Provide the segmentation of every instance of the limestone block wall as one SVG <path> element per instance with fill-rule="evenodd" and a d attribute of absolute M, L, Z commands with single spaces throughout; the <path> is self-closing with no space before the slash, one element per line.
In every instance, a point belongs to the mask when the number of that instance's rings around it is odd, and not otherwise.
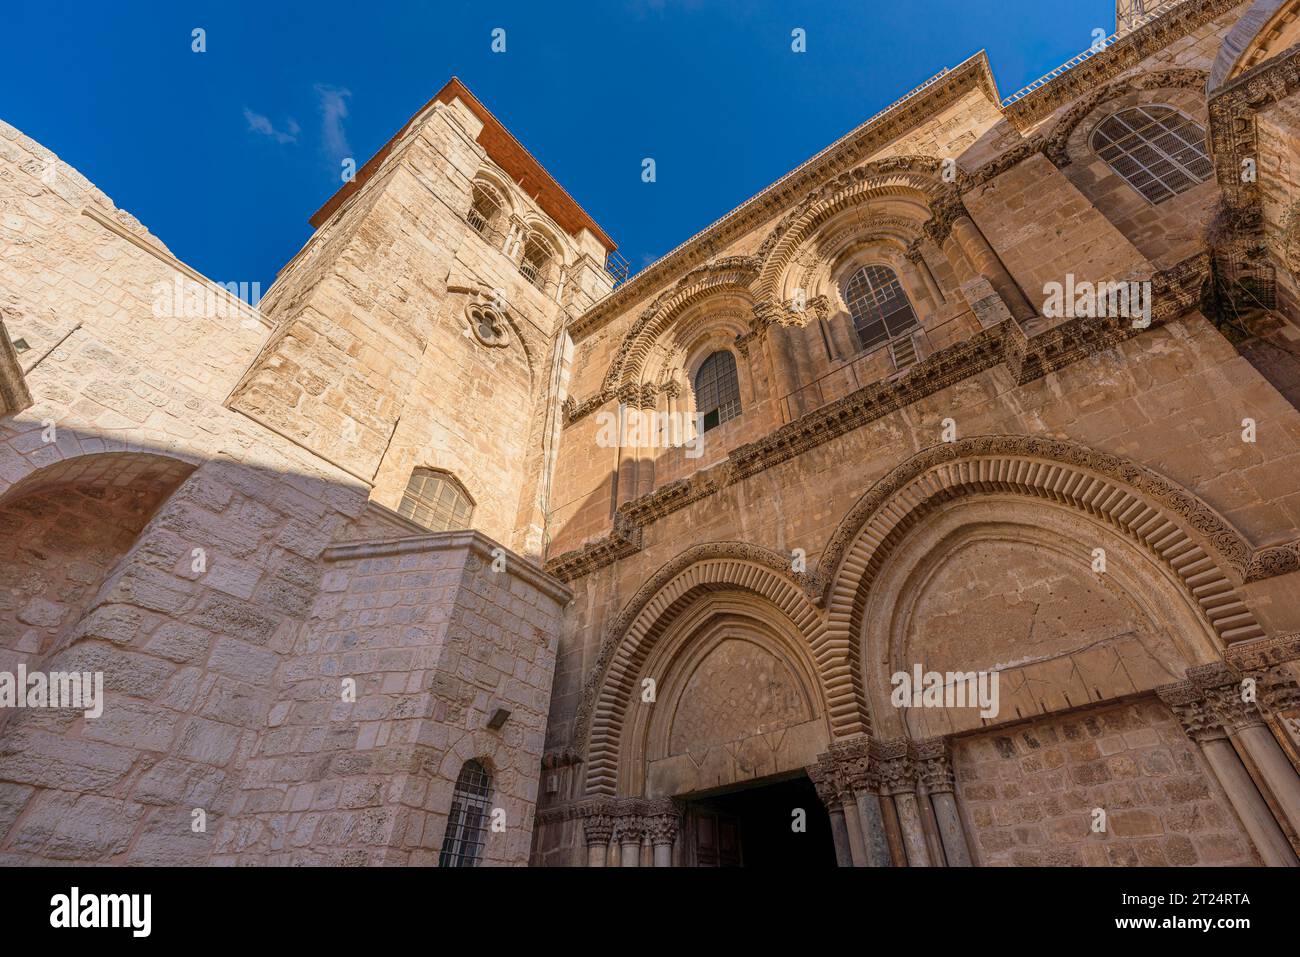
<path fill-rule="evenodd" d="M 502 830 L 489 830 L 482 859 L 484 865 L 523 865 L 528 859 L 559 618 L 568 593 L 520 559 L 473 532 L 438 534 L 335 546 L 324 554 L 328 570 L 303 626 L 279 666 L 265 731 L 248 753 L 244 777 L 214 851 L 213 864 L 437 865 L 456 778 L 466 760 L 477 759 L 492 772 L 491 805 L 504 813 Z M 500 731 L 486 727 L 498 707 L 511 713 Z M 346 700 L 345 682 L 354 683 L 355 700 Z"/>
<path fill-rule="evenodd" d="M 850 507 L 882 476 L 923 449 L 939 444 L 943 418 L 954 419 L 958 436 L 1023 435 L 1063 438 L 1143 464 L 1200 496 L 1254 542 L 1293 540 L 1300 534 L 1300 501 L 1292 478 L 1300 459 L 1300 414 L 1207 321 L 1194 314 L 1026 384 L 1017 385 L 999 365 L 793 457 L 654 518 L 642 528 L 640 549 L 571 582 L 576 597 L 560 648 L 547 747 L 582 746 L 572 739 L 573 720 L 603 635 L 639 587 L 675 557 L 699 543 L 745 541 L 784 555 L 803 548 L 811 570 Z M 1300 608 L 1284 594 L 1291 587 L 1284 576 L 1243 588 L 1260 620 L 1275 634 L 1300 626 Z M 1263 430 L 1255 444 L 1241 441 L 1241 420 L 1253 417 Z"/>
<path fill-rule="evenodd" d="M 1245 866 L 1261 863 L 1226 796 L 1168 708 L 1154 698 L 1112 707 L 1053 718 L 957 741 L 954 764 L 959 799 L 976 863 L 982 866 Z M 1105 810 L 1104 830 L 1093 830 L 1095 807 Z"/>

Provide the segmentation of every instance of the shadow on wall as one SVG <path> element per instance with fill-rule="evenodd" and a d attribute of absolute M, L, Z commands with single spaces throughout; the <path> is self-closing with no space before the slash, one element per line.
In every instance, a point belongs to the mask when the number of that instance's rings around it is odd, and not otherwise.
<path fill-rule="evenodd" d="M 47 445 L 17 450 L 29 459 L 54 461 L 29 471 L 0 494 L 0 676 L 41 673 L 42 694 L 0 709 L 0 864 L 55 862 L 151 864 L 270 863 L 342 864 L 435 863 L 458 767 L 471 757 L 497 768 L 495 800 L 516 827 L 487 842 L 484 863 L 525 863 L 553 662 L 552 636 L 563 602 L 519 586 L 537 571 L 492 576 L 479 556 L 492 542 L 475 532 L 421 533 L 403 519 L 367 504 L 366 489 L 218 458 L 206 460 L 60 429 Z M 510 650 L 519 643 L 536 649 L 515 688 L 486 666 L 453 667 L 462 658 L 486 658 L 501 649 L 465 622 L 469 591 L 481 607 L 502 606 L 495 619 Z M 0 423 L 0 439 L 10 448 L 41 435 L 12 419 Z M 56 686 L 55 673 L 85 675 L 85 696 L 64 708 L 73 685 Z M 486 730 L 485 710 L 503 704 L 516 717 L 498 732 Z M 378 554 L 373 544 L 401 538 L 403 553 Z M 102 679 L 101 713 L 91 717 L 94 681 Z M 12 478 L 18 455 L 0 473 Z"/>

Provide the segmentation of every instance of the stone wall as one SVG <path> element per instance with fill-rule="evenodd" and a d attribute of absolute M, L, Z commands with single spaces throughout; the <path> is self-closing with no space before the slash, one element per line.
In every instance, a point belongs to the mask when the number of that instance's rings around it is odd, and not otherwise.
<path fill-rule="evenodd" d="M 978 865 L 989 866 L 1233 866 L 1260 863 L 1224 793 L 1168 709 L 1157 700 L 1150 700 L 1040 721 L 1022 727 L 961 740 L 954 746 L 954 766 L 960 800 Z M 1094 808 L 1105 811 L 1104 830 L 1094 832 Z"/>

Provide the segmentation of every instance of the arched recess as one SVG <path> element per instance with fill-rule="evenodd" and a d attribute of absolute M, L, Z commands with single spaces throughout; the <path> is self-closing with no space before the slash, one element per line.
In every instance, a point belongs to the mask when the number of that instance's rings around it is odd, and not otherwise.
<path fill-rule="evenodd" d="M 1207 79 L 1206 71 L 1194 69 L 1170 69 L 1133 75 L 1109 83 L 1079 99 L 1060 118 L 1044 139 L 1044 154 L 1057 166 L 1064 167 L 1085 158 L 1088 152 L 1087 144 L 1091 130 L 1104 117 L 1125 106 L 1142 102 L 1158 102 L 1161 92 L 1187 91 L 1186 99 L 1178 96 L 1176 105 L 1193 107 L 1200 103 L 1193 116 L 1202 124 L 1206 123 L 1204 90 Z"/>
<path fill-rule="evenodd" d="M 910 526 L 880 564 L 864 607 L 859 635 L 866 693 L 877 735 L 921 740 L 958 734 L 1141 694 L 1185 678 L 1187 668 L 1219 658 L 1211 628 L 1187 595 L 1176 572 L 1110 524 L 1061 502 L 993 491 L 971 494 L 939 504 Z M 911 673 L 918 663 L 926 673 L 998 673 L 999 691 L 996 708 L 894 707 L 890 700 L 892 674 Z"/>
<path fill-rule="evenodd" d="M 929 448 L 893 469 L 857 502 L 831 538 L 818 569 L 827 608 L 827 631 L 836 636 L 861 634 L 868 597 L 884 564 L 910 530 L 931 511 L 957 499 L 994 493 L 1049 501 L 1084 514 L 1116 530 L 1163 567 L 1220 646 L 1262 636 L 1264 632 L 1236 590 L 1249 566 L 1250 548 L 1243 536 L 1204 502 L 1157 473 L 1122 458 L 1065 441 L 1022 436 L 978 436 Z"/>
<path fill-rule="evenodd" d="M 641 587 L 606 632 L 597 660 L 588 680 L 577 717 L 578 740 L 586 741 L 588 794 L 614 794 L 619 787 L 620 754 L 630 707 L 637 697 L 647 661 L 666 631 L 701 598 L 723 591 L 754 596 L 786 619 L 791 634 L 799 638 L 815 666 L 815 675 L 830 730 L 837 737 L 868 730 L 862 706 L 858 676 L 850 658 L 847 637 L 828 642 L 819 613 L 790 569 L 789 559 L 757 546 L 731 542 L 693 546 L 665 565 Z"/>
<path fill-rule="evenodd" d="M 790 272 L 807 266 L 800 261 L 804 247 L 825 231 L 828 235 L 841 235 L 863 208 L 871 208 L 876 215 L 907 223 L 906 230 L 914 239 L 921 226 L 941 202 L 954 200 L 964 176 L 959 170 L 957 181 L 948 184 L 942 180 L 942 160 L 933 157 L 906 156 L 873 162 L 846 172 L 813 191 L 777 224 L 757 252 L 761 264 L 755 287 L 759 299 L 772 302 L 783 301 L 783 292 L 789 284 Z"/>
<path fill-rule="evenodd" d="M 1209 74 L 1206 93 L 1212 96 L 1223 86 L 1268 59 L 1272 58 L 1300 41 L 1300 0 L 1254 0 L 1224 37 Z"/>
<path fill-rule="evenodd" d="M 195 469 L 194 464 L 170 456 L 138 451 L 121 451 L 75 456 L 31 473 L 0 494 L 0 671 L 11 671 L 18 662 L 34 671 L 68 643 L 101 586 L 131 548 L 156 511 Z"/>
<path fill-rule="evenodd" d="M 702 790 L 746 779 L 791 771 L 812 764 L 830 742 L 815 660 L 787 617 L 771 603 L 740 589 L 716 591 L 699 596 L 665 631 L 645 660 L 644 674 L 655 679 L 656 695 L 653 707 L 632 707 L 627 715 L 620 744 L 617 794 L 656 798 Z"/>
<path fill-rule="evenodd" d="M 660 295 L 640 316 L 623 339 L 606 372 L 602 385 L 602 395 L 611 396 L 623 385 L 639 385 L 646 380 L 646 367 L 656 346 L 675 325 L 679 317 L 706 301 L 715 298 L 728 309 L 747 308 L 754 302 L 750 284 L 754 275 L 754 262 L 747 257 L 729 257 L 692 270 L 676 286 Z"/>

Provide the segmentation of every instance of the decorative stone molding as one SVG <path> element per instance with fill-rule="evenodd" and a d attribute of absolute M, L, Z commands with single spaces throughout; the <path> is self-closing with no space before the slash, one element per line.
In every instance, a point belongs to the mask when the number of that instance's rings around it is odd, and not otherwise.
<path fill-rule="evenodd" d="M 931 208 L 955 199 L 966 175 L 958 168 L 956 180 L 950 184 L 940 178 L 943 162 L 940 158 L 918 155 L 905 155 L 874 161 L 852 169 L 811 189 L 773 228 L 757 251 L 756 257 L 762 262 L 756 286 L 758 298 L 773 299 L 778 293 L 781 277 L 799 249 L 815 236 L 820 226 L 838 213 L 876 197 L 902 193 L 920 196 Z M 870 230 L 870 223 L 864 223 L 862 228 Z"/>
<path fill-rule="evenodd" d="M 1253 701 L 1246 700 L 1241 674 L 1227 662 L 1216 662 L 1187 669 L 1187 679 L 1202 695 L 1204 700 L 1214 711 L 1225 728 L 1234 731 L 1265 725 L 1262 713 Z"/>
<path fill-rule="evenodd" d="M 465 313 L 469 328 L 479 343 L 490 348 L 499 348 L 508 346 L 510 341 L 507 324 L 496 310 L 483 304 L 471 301 L 466 307 Z"/>
<path fill-rule="evenodd" d="M 1007 119 L 1018 129 L 1025 130 L 1060 107 L 1084 96 L 1101 85 L 1139 66 L 1144 60 L 1240 4 L 1243 0 L 1185 0 L 1165 14 L 1146 24 L 1004 108 Z"/>
<path fill-rule="evenodd" d="M 1167 564 L 1182 581 L 1194 576 L 1199 588 L 1207 574 L 1217 575 L 1216 598 L 1232 606 L 1230 613 L 1218 614 L 1211 624 L 1225 644 L 1264 635 L 1222 569 L 1224 565 L 1240 573 L 1246 566 L 1250 548 L 1241 535 L 1205 503 L 1166 478 L 1131 461 L 1066 441 L 1026 436 L 978 436 L 934 446 L 914 456 L 881 478 L 849 511 L 825 547 L 816 577 L 823 583 L 829 628 L 836 633 L 858 634 L 870 584 L 903 532 L 935 507 L 962 495 L 994 490 L 1067 504 L 1108 522 Z M 1184 585 L 1190 600 L 1195 601 L 1191 584 Z M 1180 561 L 1176 570 L 1168 561 L 1176 555 Z"/>
<path fill-rule="evenodd" d="M 597 658 L 586 680 L 575 720 L 575 741 L 587 741 L 587 794 L 614 794 L 617 783 L 618 756 L 622 741 L 623 719 L 639 670 L 665 628 L 700 594 L 723 586 L 749 592 L 765 600 L 788 619 L 793 630 L 807 643 L 810 655 L 817 664 L 820 692 L 833 732 L 841 736 L 869 730 L 862 701 L 860 671 L 854 663 L 854 650 L 848 642 L 826 643 L 820 618 L 803 585 L 791 574 L 789 559 L 758 546 L 728 541 L 691 547 L 661 568 L 642 586 L 605 631 Z"/>
<path fill-rule="evenodd" d="M 1300 685 L 1291 671 L 1281 666 L 1274 666 L 1252 675 L 1256 681 L 1259 702 L 1270 712 L 1277 713 L 1300 708 Z"/>
<path fill-rule="evenodd" d="M 1157 689 L 1157 695 L 1173 712 L 1188 737 L 1198 743 L 1225 738 L 1226 734 L 1217 712 L 1204 698 L 1201 691 L 1189 681 L 1183 681 Z"/>
<path fill-rule="evenodd" d="M 1300 89 L 1300 44 L 1289 51 L 1250 70 L 1219 90 L 1208 102 L 1209 132 L 1216 175 L 1226 208 L 1226 218 L 1235 224 L 1240 237 L 1257 237 L 1262 226 L 1261 191 L 1257 177 L 1245 182 L 1242 177 L 1243 161 L 1247 159 L 1259 160 L 1256 114 L 1265 108 L 1290 96 Z"/>
<path fill-rule="evenodd" d="M 871 745 L 872 755 L 879 781 L 880 794 L 885 795 L 912 794 L 916 791 L 916 768 L 912 761 L 910 743 L 907 739 L 896 739 L 889 741 L 872 741 Z"/>
<path fill-rule="evenodd" d="M 1041 143 L 1041 149 L 1045 156 L 1058 167 L 1066 167 L 1073 161 L 1068 152 L 1068 142 L 1071 135 L 1080 123 L 1099 106 L 1132 92 L 1166 89 L 1204 89 L 1208 75 L 1204 70 L 1190 69 L 1174 69 L 1135 74 L 1108 84 L 1083 96 L 1064 113 Z"/>
<path fill-rule="evenodd" d="M 951 754 L 947 741 L 942 738 L 933 738 L 918 742 L 914 742 L 911 747 L 911 757 L 916 766 L 922 794 L 947 793 L 955 793 L 955 780 L 952 765 Z"/>
<path fill-rule="evenodd" d="M 1260 671 L 1279 664 L 1300 660 L 1300 633 L 1290 633 L 1268 639 L 1263 639 L 1235 645 L 1227 650 L 1225 657 L 1229 664 L 1241 672 Z"/>
<path fill-rule="evenodd" d="M 979 90 L 992 105 L 1000 101 L 986 55 L 981 51 L 875 116 L 641 272 L 590 309 L 568 330 L 575 340 L 585 337 L 611 321 L 653 290 L 725 249 L 730 242 L 758 227 L 806 197 L 808 191 L 859 164 L 908 132 L 922 119 L 954 103 L 973 90 Z"/>

